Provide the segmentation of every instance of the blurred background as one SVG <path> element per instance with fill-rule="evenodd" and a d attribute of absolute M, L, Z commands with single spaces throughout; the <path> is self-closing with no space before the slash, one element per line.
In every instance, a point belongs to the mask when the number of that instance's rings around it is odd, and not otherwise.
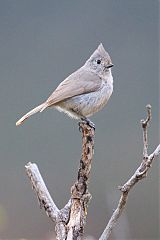
<path fill-rule="evenodd" d="M 142 159 L 142 153 L 143 147 L 140 120 L 146 116 L 146 104 L 150 103 L 152 107 L 153 118 L 149 130 L 149 152 L 153 151 L 158 142 L 159 123 L 158 118 L 159 111 L 158 92 L 158 0 L 137 0 L 133 1 L 123 0 L 62 1 L 54 0 L 0 0 L 0 100 L 1 104 L 0 121 L 0 239 L 51 239 L 54 234 L 54 228 L 53 224 L 39 207 L 34 193 L 25 172 L 24 166 L 29 161 L 37 163 L 51 194 L 58 206 L 62 208 L 70 197 L 70 188 L 76 179 L 81 153 L 81 135 L 78 130 L 77 122 L 54 110 L 50 109 L 34 116 L 22 126 L 17 128 L 15 124 L 18 118 L 31 109 L 45 100 L 63 79 L 84 64 L 84 63 L 101 42 L 109 53 L 115 66 L 112 71 L 114 78 L 114 92 L 107 106 L 91 119 L 96 125 L 95 153 L 90 181 L 89 189 L 93 197 L 89 206 L 86 230 L 86 236 L 92 236 L 95 240 L 100 236 L 118 202 L 120 194 L 116 187 L 122 184 L 132 175 Z M 127 206 L 110 239 L 160 239 L 159 230 L 159 161 L 155 161 L 146 179 L 140 182 L 130 193 Z"/>

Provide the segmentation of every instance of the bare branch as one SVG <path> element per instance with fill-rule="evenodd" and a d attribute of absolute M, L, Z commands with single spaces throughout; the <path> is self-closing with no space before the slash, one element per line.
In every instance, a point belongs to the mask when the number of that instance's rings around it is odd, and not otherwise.
<path fill-rule="evenodd" d="M 144 145 L 143 152 L 143 157 L 146 158 L 148 157 L 148 142 L 147 129 L 149 122 L 151 119 L 151 105 L 148 104 L 146 107 L 147 109 L 147 116 L 146 120 L 141 120 L 141 122 L 143 130 L 143 141 Z"/>
<path fill-rule="evenodd" d="M 80 166 L 78 172 L 78 176 L 77 180 L 71 189 L 71 198 L 64 208 L 59 210 L 53 201 L 47 189 L 36 164 L 28 163 L 26 166 L 26 172 L 31 181 L 32 186 L 36 193 L 40 204 L 40 207 L 45 209 L 46 213 L 50 217 L 52 221 L 55 221 L 56 225 L 55 229 L 56 231 L 57 240 L 64 240 L 62 239 L 71 240 L 81 240 L 83 235 L 85 223 L 86 223 L 87 210 L 88 204 L 91 198 L 91 195 L 88 191 L 88 180 L 90 175 L 91 165 L 93 159 L 94 149 L 94 135 L 95 133 L 94 128 L 83 122 L 79 125 L 82 130 L 82 157 L 80 161 Z M 121 191 L 121 196 L 118 205 L 116 209 L 113 213 L 106 227 L 99 240 L 107 240 L 123 211 L 126 205 L 128 197 L 129 192 L 134 185 L 145 177 L 152 163 L 157 156 L 160 155 L 160 146 L 159 144 L 152 154 L 148 155 L 148 146 L 147 131 L 148 125 L 151 119 L 151 106 L 147 104 L 147 116 L 146 120 L 141 120 L 143 132 L 143 159 L 140 165 L 137 169 L 133 175 L 124 185 L 119 187 Z"/>
<path fill-rule="evenodd" d="M 45 184 L 37 166 L 35 163 L 30 163 L 30 162 L 24 167 L 26 168 L 26 172 L 28 176 L 31 181 L 32 186 L 35 191 L 37 195 L 38 201 L 39 199 L 40 208 L 44 208 L 44 211 L 45 209 L 47 215 L 51 218 L 52 221 L 56 221 L 58 219 L 59 215 L 59 210 L 53 201 L 51 197 Z"/>
<path fill-rule="evenodd" d="M 129 192 L 133 186 L 145 177 L 146 177 L 148 171 L 151 166 L 152 163 L 156 156 L 157 157 L 160 153 L 160 145 L 155 149 L 153 153 L 148 156 L 148 147 L 147 132 L 147 128 L 149 123 L 151 119 L 151 106 L 149 105 L 147 105 L 147 115 L 148 113 L 146 120 L 142 120 L 141 123 L 142 123 L 143 135 L 144 150 L 143 153 L 143 159 L 140 165 L 137 169 L 133 175 L 124 185 L 119 187 L 122 193 L 117 207 L 115 211 L 113 213 L 104 231 L 99 239 L 100 240 L 107 240 L 109 237 L 113 229 L 122 213 L 126 205 L 128 197 Z"/>
<path fill-rule="evenodd" d="M 78 240 L 82 239 L 84 228 L 86 222 L 87 210 L 88 204 L 91 198 L 91 194 L 88 191 L 88 180 L 90 175 L 91 165 L 93 157 L 94 151 L 94 132 L 95 134 L 94 128 L 90 126 L 87 123 L 83 122 L 79 124 L 82 131 L 82 157 L 80 161 L 80 166 L 78 172 L 78 176 L 77 180 L 71 189 L 71 198 L 64 208 L 59 210 L 53 201 L 49 193 L 40 173 L 36 164 L 34 163 L 28 163 L 26 166 L 26 172 L 37 195 L 41 208 L 43 207 L 47 214 L 49 218 L 50 217 L 52 221 L 55 221 L 56 225 L 55 229 L 56 233 L 57 240 Z"/>
<path fill-rule="evenodd" d="M 155 157 L 156 156 L 160 155 L 160 143 L 155 150 L 150 156 L 151 159 Z"/>
<path fill-rule="evenodd" d="M 78 239 L 78 240 L 82 239 L 84 228 L 86 222 L 87 210 L 88 204 L 91 198 L 91 194 L 88 191 L 88 180 L 90 175 L 91 165 L 93 159 L 94 149 L 94 132 L 95 134 L 94 128 L 89 126 L 85 123 L 81 122 L 83 123 L 80 123 L 80 127 L 82 130 L 82 157 L 80 161 L 80 165 L 78 173 L 78 178 L 76 183 L 72 186 L 71 191 L 71 203 L 72 201 L 70 212 L 70 218 L 67 225 L 67 230 L 68 232 L 66 240 L 74 239 Z"/>

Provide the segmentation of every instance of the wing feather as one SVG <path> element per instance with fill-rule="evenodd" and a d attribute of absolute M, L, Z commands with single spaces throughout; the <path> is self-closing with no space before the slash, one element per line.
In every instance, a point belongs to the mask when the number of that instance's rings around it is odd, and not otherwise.
<path fill-rule="evenodd" d="M 79 95 L 87 93 L 96 91 L 96 90 L 100 89 L 102 82 L 101 78 L 96 74 L 94 73 L 81 68 L 72 74 L 62 82 L 60 84 L 50 96 L 47 100 L 46 102 L 47 106 L 50 106 L 69 98 Z"/>

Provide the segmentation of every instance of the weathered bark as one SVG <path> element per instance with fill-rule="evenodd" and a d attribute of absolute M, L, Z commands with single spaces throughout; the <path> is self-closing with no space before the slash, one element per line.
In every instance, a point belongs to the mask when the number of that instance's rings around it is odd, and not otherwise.
<path fill-rule="evenodd" d="M 81 157 L 77 180 L 71 189 L 71 197 L 70 199 L 63 209 L 59 210 L 58 208 L 52 199 L 47 189 L 36 164 L 34 163 L 28 163 L 26 166 L 26 172 L 31 181 L 32 186 L 36 193 L 40 204 L 40 207 L 43 208 L 50 219 L 56 223 L 55 232 L 56 230 L 56 238 L 59 240 L 81 240 L 83 236 L 85 223 L 86 223 L 87 210 L 88 204 L 91 198 L 91 195 L 88 190 L 88 182 L 90 174 L 94 151 L 94 139 L 95 129 L 84 122 L 80 123 L 80 128 L 82 131 L 82 157 Z M 154 150 L 152 154 L 148 155 L 148 138 L 147 133 L 148 125 L 151 119 L 151 107 L 149 104 L 147 107 L 147 116 L 146 120 L 141 121 L 143 132 L 143 158 L 141 163 L 133 175 L 124 185 L 119 187 L 121 192 L 121 196 L 117 207 L 113 213 L 106 227 L 99 240 L 107 240 L 120 217 L 126 205 L 129 193 L 133 186 L 145 177 L 146 177 L 148 171 L 151 167 L 152 163 L 160 153 L 160 145 Z"/>
<path fill-rule="evenodd" d="M 58 240 L 81 240 L 83 236 L 85 223 L 86 223 L 87 210 L 88 204 L 91 198 L 91 195 L 88 190 L 88 182 L 90 174 L 92 161 L 94 152 L 94 137 L 95 129 L 84 122 L 80 123 L 80 127 L 82 134 L 82 157 L 81 157 L 77 180 L 71 189 L 71 198 L 68 203 L 63 209 L 59 210 L 54 202 L 51 197 L 47 189 L 43 180 L 36 164 L 34 163 L 28 163 L 26 166 L 26 172 L 31 181 L 32 186 L 36 193 L 40 204 L 41 209 L 43 207 L 47 214 L 56 224 L 55 230 L 56 232 L 56 236 Z"/>

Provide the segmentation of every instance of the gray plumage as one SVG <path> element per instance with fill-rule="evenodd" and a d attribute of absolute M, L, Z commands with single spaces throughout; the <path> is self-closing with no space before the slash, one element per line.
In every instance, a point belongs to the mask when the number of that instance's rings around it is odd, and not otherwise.
<path fill-rule="evenodd" d="M 49 107 L 54 107 L 60 111 L 67 113 L 71 117 L 78 119 L 83 119 L 88 117 L 92 115 L 102 109 L 108 101 L 113 91 L 113 79 L 111 71 L 111 67 L 113 66 L 111 59 L 109 55 L 105 50 L 101 43 L 91 56 L 82 67 L 73 73 L 64 80 L 59 85 L 49 97 L 46 101 L 23 116 L 19 121 L 17 121 L 16 125 L 20 125 L 28 118 L 35 113 L 40 112 Z"/>

